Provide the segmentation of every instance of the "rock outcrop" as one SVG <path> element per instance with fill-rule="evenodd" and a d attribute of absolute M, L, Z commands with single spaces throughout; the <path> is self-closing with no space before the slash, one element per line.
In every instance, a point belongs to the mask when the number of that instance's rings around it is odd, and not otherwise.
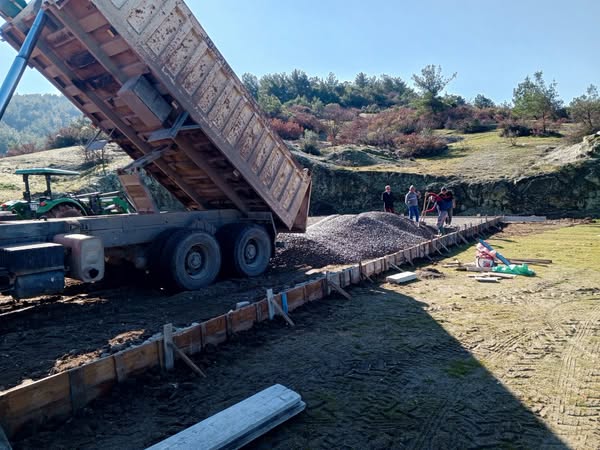
<path fill-rule="evenodd" d="M 438 192 L 443 185 L 453 190 L 458 202 L 457 209 L 460 214 L 503 214 L 542 215 L 550 217 L 565 217 L 600 216 L 600 136 L 589 136 L 583 143 L 570 147 L 558 147 L 547 154 L 548 161 L 554 161 L 555 169 L 542 174 L 511 180 L 481 181 L 381 171 L 350 170 L 299 156 L 301 163 L 310 168 L 313 175 L 312 214 L 354 213 L 381 209 L 380 195 L 385 185 L 390 184 L 397 195 L 399 210 L 403 212 L 403 198 L 412 183 L 422 192 L 427 190 Z"/>

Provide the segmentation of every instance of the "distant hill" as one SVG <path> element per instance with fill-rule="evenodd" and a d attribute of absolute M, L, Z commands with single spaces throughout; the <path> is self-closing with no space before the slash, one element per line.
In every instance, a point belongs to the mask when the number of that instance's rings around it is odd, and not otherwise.
<path fill-rule="evenodd" d="M 48 94 L 29 94 L 27 95 L 15 95 L 12 100 L 0 124 L 0 155 L 5 154 L 10 147 L 16 144 L 33 143 L 41 146 L 45 142 L 47 135 L 69 124 L 74 120 L 82 116 L 81 112 L 76 108 L 63 96 Z"/>

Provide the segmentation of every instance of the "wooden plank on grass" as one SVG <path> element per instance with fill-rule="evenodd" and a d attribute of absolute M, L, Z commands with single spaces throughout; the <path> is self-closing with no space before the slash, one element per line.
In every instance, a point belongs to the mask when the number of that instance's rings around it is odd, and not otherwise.
<path fill-rule="evenodd" d="M 152 446 L 147 450 L 188 449 L 236 449 L 243 446 L 304 410 L 306 405 L 298 394 L 281 385 L 274 385 L 242 401 L 167 439 Z"/>
<path fill-rule="evenodd" d="M 401 272 L 401 273 L 389 276 L 386 279 L 387 282 L 395 284 L 399 284 L 404 283 L 418 279 L 417 278 L 416 273 L 410 272 Z"/>
<path fill-rule="evenodd" d="M 474 278 L 476 281 L 481 282 L 494 283 L 498 283 L 500 280 L 500 278 L 493 277 L 489 276 L 485 277 L 478 277 Z"/>

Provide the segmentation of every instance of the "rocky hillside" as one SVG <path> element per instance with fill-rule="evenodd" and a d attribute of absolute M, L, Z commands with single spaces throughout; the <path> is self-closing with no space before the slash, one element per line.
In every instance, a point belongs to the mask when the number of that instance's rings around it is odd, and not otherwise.
<path fill-rule="evenodd" d="M 397 163 L 393 166 L 372 165 L 386 163 L 385 155 L 370 154 L 356 150 L 342 151 L 339 156 L 316 157 L 295 151 L 298 160 L 313 172 L 313 187 L 311 214 L 356 213 L 381 209 L 380 195 L 385 185 L 390 184 L 400 200 L 399 210 L 403 212 L 403 195 L 412 183 L 422 192 L 429 190 L 436 192 L 444 185 L 452 189 L 457 197 L 459 214 L 533 214 L 551 217 L 574 216 L 600 216 L 600 135 L 586 137 L 582 143 L 572 146 L 565 145 L 538 149 L 536 170 L 518 170 L 519 175 L 511 177 L 501 172 L 496 178 L 487 173 L 481 177 L 473 176 L 478 167 L 472 166 L 469 173 L 461 166 L 460 170 L 446 170 L 446 176 L 415 172 L 414 167 L 422 162 L 406 160 L 403 167 Z M 23 189 L 21 177 L 13 174 L 15 169 L 33 167 L 53 167 L 81 171 L 81 177 L 60 177 L 55 185 L 56 192 L 81 193 L 95 191 L 110 191 L 121 188 L 115 173 L 117 168 L 125 166 L 132 160 L 116 146 L 111 146 L 106 153 L 107 161 L 105 166 L 86 162 L 81 148 L 61 149 L 0 159 L 0 189 L 1 201 L 20 198 Z M 181 204 L 148 176 L 146 181 L 162 210 L 182 210 Z M 453 154 L 435 161 L 437 165 L 452 164 Z M 33 189 L 43 190 L 41 178 L 39 186 L 33 185 Z"/>
<path fill-rule="evenodd" d="M 380 209 L 380 195 L 385 185 L 390 184 L 401 198 L 412 183 L 422 192 L 429 190 L 436 192 L 444 185 L 452 189 L 458 200 L 458 211 L 462 214 L 528 214 L 545 215 L 551 217 L 600 215 L 600 135 L 586 137 L 582 143 L 572 146 L 565 145 L 544 150 L 545 156 L 540 158 L 540 166 L 545 169 L 511 179 L 503 175 L 497 178 L 489 177 L 462 177 L 458 174 L 443 176 L 383 170 L 379 167 L 359 170 L 332 163 L 331 158 L 327 160 L 297 153 L 298 158 L 306 166 L 311 168 L 313 176 L 312 214 L 351 213 Z"/>

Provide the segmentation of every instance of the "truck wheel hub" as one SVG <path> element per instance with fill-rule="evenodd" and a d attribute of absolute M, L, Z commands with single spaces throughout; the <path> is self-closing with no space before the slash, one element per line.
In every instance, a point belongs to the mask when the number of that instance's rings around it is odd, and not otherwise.
<path fill-rule="evenodd" d="M 198 251 L 193 251 L 188 254 L 187 261 L 186 265 L 190 271 L 195 272 L 202 268 L 204 263 L 204 259 L 202 253 Z"/>
<path fill-rule="evenodd" d="M 257 257 L 258 251 L 256 244 L 253 242 L 249 242 L 246 246 L 244 255 L 247 262 L 252 262 Z"/>

